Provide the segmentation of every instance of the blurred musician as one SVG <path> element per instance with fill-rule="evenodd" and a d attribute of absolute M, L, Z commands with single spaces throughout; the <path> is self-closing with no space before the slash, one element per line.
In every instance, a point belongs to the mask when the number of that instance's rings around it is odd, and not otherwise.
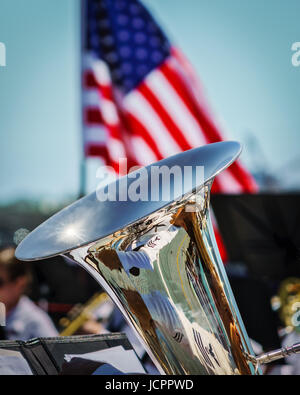
<path fill-rule="evenodd" d="M 32 279 L 30 267 L 28 263 L 18 261 L 15 257 L 14 252 L 14 248 L 10 247 L 0 250 L 0 302 L 4 303 L 6 310 L 6 325 L 4 328 L 5 338 L 11 340 L 28 340 L 35 337 L 50 337 L 57 336 L 58 333 L 51 320 L 46 313 L 32 302 L 26 294 L 29 288 Z"/>

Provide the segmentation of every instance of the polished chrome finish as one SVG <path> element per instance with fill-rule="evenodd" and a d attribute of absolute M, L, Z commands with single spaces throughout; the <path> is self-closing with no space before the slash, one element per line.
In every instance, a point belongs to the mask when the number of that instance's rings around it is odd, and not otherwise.
<path fill-rule="evenodd" d="M 42 224 L 29 234 L 26 238 L 18 247 L 16 253 L 17 257 L 22 260 L 37 260 L 50 257 L 64 253 L 109 235 L 157 211 L 182 197 L 182 191 L 175 190 L 173 199 L 153 201 L 153 200 L 135 202 L 130 200 L 123 201 L 119 200 L 99 202 L 95 192 L 79 200 L 58 213 Z M 229 166 L 239 155 L 242 147 L 236 142 L 222 142 L 208 145 L 181 153 L 165 159 L 145 168 L 149 177 L 143 177 L 141 181 L 148 188 L 150 196 L 153 189 L 159 189 L 161 185 L 151 185 L 150 173 L 153 166 L 166 166 L 170 168 L 177 165 L 182 169 L 186 166 L 204 166 L 204 181 L 207 182 L 212 179 L 225 168 Z M 124 191 L 128 190 L 135 180 L 131 175 L 120 178 L 116 182 L 116 188 L 122 196 Z M 185 182 L 183 194 L 192 192 L 185 186 L 195 182 Z M 195 189 L 201 185 L 194 184 Z"/>
<path fill-rule="evenodd" d="M 271 362 L 290 356 L 294 354 L 299 354 L 300 352 L 300 343 L 299 343 L 294 344 L 294 345 L 275 350 L 265 353 L 261 354 L 260 356 L 256 357 L 258 363 L 263 364 L 271 363 Z"/>
<path fill-rule="evenodd" d="M 114 201 L 98 202 L 95 193 L 80 200 L 48 220 L 33 232 L 19 245 L 16 254 L 19 259 L 32 260 L 63 254 L 77 262 L 97 280 L 120 309 L 162 374 L 261 374 L 238 311 L 216 244 L 209 214 L 209 201 L 211 184 L 216 175 L 231 164 L 238 156 L 241 150 L 240 145 L 234 141 L 209 145 L 182 153 L 154 164 L 162 166 L 204 166 L 204 180 L 180 194 L 174 184 L 174 197 L 168 201 Z M 127 189 L 133 180 L 128 176 L 117 181 L 115 185 L 125 184 Z M 143 181 L 151 191 L 161 185 L 152 185 L 146 177 Z M 153 165 L 146 168 L 148 175 Z"/>

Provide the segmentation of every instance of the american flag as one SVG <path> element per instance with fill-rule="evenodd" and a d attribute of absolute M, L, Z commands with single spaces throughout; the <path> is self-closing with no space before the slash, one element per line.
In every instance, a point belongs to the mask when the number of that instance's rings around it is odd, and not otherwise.
<path fill-rule="evenodd" d="M 84 0 L 84 6 L 85 43 L 83 81 L 84 127 L 84 148 L 86 157 L 94 156 L 101 157 L 105 164 L 111 166 L 117 171 L 119 158 L 128 158 L 128 165 L 147 165 L 179 152 L 206 144 L 224 140 L 206 103 L 201 86 L 188 61 L 178 49 L 172 45 L 144 6 L 137 0 Z M 256 191 L 256 185 L 251 175 L 243 168 L 239 162 L 235 163 L 217 177 L 213 185 L 213 192 L 238 193 Z"/>

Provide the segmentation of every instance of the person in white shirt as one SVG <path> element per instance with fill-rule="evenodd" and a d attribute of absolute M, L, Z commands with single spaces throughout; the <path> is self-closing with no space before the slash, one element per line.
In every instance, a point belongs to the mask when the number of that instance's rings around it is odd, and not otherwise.
<path fill-rule="evenodd" d="M 25 341 L 37 337 L 53 337 L 58 336 L 58 332 L 55 327 L 50 318 L 44 311 L 33 303 L 26 294 L 32 279 L 30 268 L 28 263 L 18 261 L 14 256 L 15 249 L 10 247 L 0 250 L 0 302 L 4 304 L 6 312 L 6 320 L 4 328 L 5 338 L 8 340 L 21 340 Z"/>

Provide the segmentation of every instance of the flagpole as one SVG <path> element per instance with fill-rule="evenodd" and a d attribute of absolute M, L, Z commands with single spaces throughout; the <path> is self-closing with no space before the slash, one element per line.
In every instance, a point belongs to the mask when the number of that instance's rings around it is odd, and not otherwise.
<path fill-rule="evenodd" d="M 84 138 L 84 113 L 83 90 L 83 76 L 84 64 L 83 64 L 85 45 L 85 0 L 79 0 L 79 9 L 80 37 L 79 36 L 80 44 L 80 94 L 81 100 L 80 98 L 81 114 L 81 140 L 82 148 L 81 152 L 80 169 L 80 177 L 79 194 L 79 198 L 83 197 L 86 192 L 86 161 L 84 149 L 85 145 Z"/>

